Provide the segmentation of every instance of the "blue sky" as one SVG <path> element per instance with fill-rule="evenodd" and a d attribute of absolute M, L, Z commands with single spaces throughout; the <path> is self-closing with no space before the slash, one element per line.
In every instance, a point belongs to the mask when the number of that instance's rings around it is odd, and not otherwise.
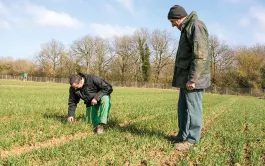
<path fill-rule="evenodd" d="M 183 6 L 189 14 L 193 10 L 197 11 L 199 18 L 204 21 L 208 28 L 210 34 L 215 35 L 232 46 L 242 45 L 251 46 L 257 44 L 265 44 L 265 0 L 203 0 L 199 1 L 191 0 L 180 1 L 174 0 L 0 0 L 0 57 L 12 57 L 15 59 L 32 59 L 41 50 L 41 45 L 48 42 L 52 39 L 60 40 L 67 48 L 75 40 L 87 35 L 109 37 L 114 35 L 131 34 L 138 28 L 144 27 L 151 31 L 157 28 L 162 30 L 166 29 L 179 39 L 179 33 L 176 28 L 172 28 L 170 23 L 167 19 L 167 14 L 170 7 L 176 4 Z"/>

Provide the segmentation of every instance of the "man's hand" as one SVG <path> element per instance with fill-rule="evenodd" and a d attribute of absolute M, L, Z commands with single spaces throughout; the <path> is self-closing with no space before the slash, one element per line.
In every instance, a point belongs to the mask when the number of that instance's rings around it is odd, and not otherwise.
<path fill-rule="evenodd" d="M 93 105 L 97 104 L 97 100 L 93 98 L 91 102 L 91 105 Z"/>
<path fill-rule="evenodd" d="M 74 119 L 73 117 L 68 117 L 68 122 L 71 123 L 75 120 Z"/>
<path fill-rule="evenodd" d="M 186 84 L 186 88 L 189 90 L 193 90 L 195 87 L 195 83 L 190 81 L 189 80 Z"/>

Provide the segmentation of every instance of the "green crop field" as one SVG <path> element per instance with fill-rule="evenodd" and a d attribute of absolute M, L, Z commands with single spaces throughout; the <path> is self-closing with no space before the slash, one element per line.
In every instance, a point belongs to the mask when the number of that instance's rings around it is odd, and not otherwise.
<path fill-rule="evenodd" d="M 67 123 L 68 93 L 69 85 L 63 84 L 29 82 L 6 80 L 0 80 L 0 151 L 1 155 L 0 165 L 107 165 L 222 165 L 251 165 L 256 166 L 265 164 L 265 101 L 253 97 L 239 96 L 229 96 L 204 93 L 203 107 L 204 111 L 204 121 L 201 142 L 189 151 L 181 152 L 174 150 L 174 146 L 169 139 L 169 136 L 177 133 L 177 110 L 178 90 L 172 90 L 121 88 L 115 87 L 112 96 L 112 106 L 109 124 L 102 136 L 93 134 L 91 125 L 85 124 L 85 105 L 81 101 L 76 111 L 76 121 L 71 125 Z"/>

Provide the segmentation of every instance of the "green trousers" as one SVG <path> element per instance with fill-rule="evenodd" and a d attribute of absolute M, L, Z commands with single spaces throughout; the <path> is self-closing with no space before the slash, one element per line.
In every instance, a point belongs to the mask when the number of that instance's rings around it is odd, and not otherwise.
<path fill-rule="evenodd" d="M 101 123 L 103 124 L 107 124 L 107 120 L 109 115 L 109 113 L 111 106 L 110 96 L 103 96 L 101 99 L 97 104 L 86 108 L 86 121 L 89 125 L 90 121 L 91 117 L 92 117 L 92 121 L 93 127 L 97 127 L 96 126 Z M 100 113 L 99 111 L 100 109 Z"/>

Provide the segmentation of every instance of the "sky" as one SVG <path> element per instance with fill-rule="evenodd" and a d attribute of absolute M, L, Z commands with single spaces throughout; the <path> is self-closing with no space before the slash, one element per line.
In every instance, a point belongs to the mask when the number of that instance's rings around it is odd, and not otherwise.
<path fill-rule="evenodd" d="M 177 4 L 183 6 L 186 10 L 188 14 L 193 11 L 197 12 L 199 19 L 203 21 L 206 25 L 210 34 L 216 36 L 221 40 L 232 46 L 242 45 L 251 46 L 258 44 L 265 44 L 265 0 L 259 0 L 184 0 L 180 1 L 174 0 L 0 0 L 0 57 L 11 57 L 15 59 L 33 59 L 41 49 L 42 45 L 54 39 L 61 42 L 68 48 L 75 40 L 80 39 L 86 35 L 99 36 L 106 38 L 116 35 L 131 35 L 137 28 L 147 28 L 150 32 L 155 29 L 166 30 L 179 39 L 179 31 L 175 28 L 173 28 L 167 18 L 168 11 L 172 6 Z"/>

